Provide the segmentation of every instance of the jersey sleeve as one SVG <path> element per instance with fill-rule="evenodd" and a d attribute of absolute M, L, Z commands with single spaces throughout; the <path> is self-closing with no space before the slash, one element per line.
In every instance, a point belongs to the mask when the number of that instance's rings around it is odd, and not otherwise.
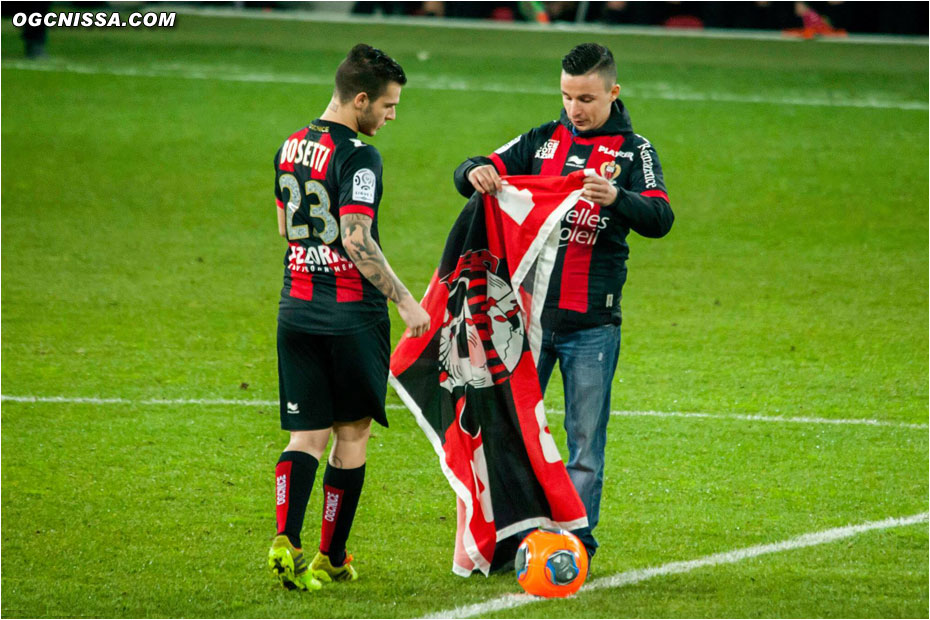
<path fill-rule="evenodd" d="M 621 216 L 630 228 L 643 236 L 655 238 L 661 237 L 669 232 L 674 221 L 674 215 L 671 208 L 658 155 L 648 140 L 637 135 L 632 172 L 627 187 L 618 187 L 618 197 L 614 204 Z"/>
<path fill-rule="evenodd" d="M 537 127 L 513 139 L 501 146 L 488 156 L 471 157 L 458 166 L 454 173 L 454 183 L 459 193 L 466 197 L 470 197 L 474 190 L 467 177 L 468 173 L 474 168 L 481 165 L 493 165 L 500 176 L 532 174 L 532 158 L 537 147 L 538 135 L 543 127 Z"/>
<path fill-rule="evenodd" d="M 375 147 L 368 145 L 360 147 L 355 147 L 341 166 L 338 193 L 338 213 L 340 217 L 347 214 L 360 213 L 375 219 L 383 191 L 382 178 L 382 160 L 380 154 Z"/>
<path fill-rule="evenodd" d="M 273 165 L 275 172 L 274 192 L 277 208 L 284 209 L 285 205 L 282 195 L 282 192 L 278 182 L 278 178 L 279 172 L 278 163 L 280 159 L 281 149 L 279 148 L 274 157 Z"/>
<path fill-rule="evenodd" d="M 528 132 L 520 135 L 501 146 L 488 156 L 500 175 L 522 175 L 531 173 L 531 166 L 532 156 L 535 149 L 533 146 L 538 127 Z"/>

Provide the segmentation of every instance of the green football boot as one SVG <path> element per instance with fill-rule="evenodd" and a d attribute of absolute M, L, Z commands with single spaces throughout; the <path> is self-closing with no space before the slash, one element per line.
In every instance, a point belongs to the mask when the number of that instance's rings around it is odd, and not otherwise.
<path fill-rule="evenodd" d="M 329 557 L 321 552 L 318 552 L 311 562 L 310 571 L 315 578 L 324 583 L 355 581 L 359 578 L 357 572 L 350 564 L 353 559 L 351 555 L 347 554 L 344 562 L 341 566 L 335 567 L 331 564 Z"/>
<path fill-rule="evenodd" d="M 301 550 L 295 548 L 285 535 L 277 535 L 274 540 L 268 554 L 268 566 L 273 575 L 281 582 L 284 587 L 290 590 L 296 589 L 308 591 L 320 590 L 322 586 L 321 582 L 314 578 L 310 572 Z"/>

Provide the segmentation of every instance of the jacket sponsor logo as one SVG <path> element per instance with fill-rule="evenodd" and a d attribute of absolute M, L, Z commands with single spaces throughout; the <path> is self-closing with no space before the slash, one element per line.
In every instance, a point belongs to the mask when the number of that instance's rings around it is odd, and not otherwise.
<path fill-rule="evenodd" d="M 293 139 L 288 139 L 283 145 L 281 151 L 280 164 L 291 163 L 312 168 L 322 174 L 326 168 L 332 149 L 316 142 L 305 139 L 301 140 Z"/>
<path fill-rule="evenodd" d="M 650 149 L 651 146 L 649 142 L 645 142 L 638 146 L 642 163 L 642 167 L 646 189 L 652 189 L 657 187 L 654 170 L 654 161 L 651 154 Z"/>
<path fill-rule="evenodd" d="M 602 145 L 599 145 L 597 151 L 599 153 L 603 153 L 615 158 L 626 159 L 632 161 L 634 157 L 634 153 L 626 151 L 620 151 L 614 150 Z"/>
<path fill-rule="evenodd" d="M 517 136 L 517 137 L 495 150 L 494 153 L 501 154 L 505 152 L 521 140 L 522 136 Z"/>
<path fill-rule="evenodd" d="M 611 160 L 603 163 L 599 168 L 599 172 L 601 176 L 609 180 L 617 179 L 621 172 L 621 168 L 615 161 Z"/>
<path fill-rule="evenodd" d="M 567 158 L 565 165 L 578 168 L 584 168 L 586 161 L 584 158 L 577 156 L 571 156 Z"/>
<path fill-rule="evenodd" d="M 286 504 L 287 476 L 283 474 L 276 477 L 276 505 L 280 506 Z"/>
<path fill-rule="evenodd" d="M 550 139 L 536 151 L 535 158 L 540 159 L 552 159 L 559 145 L 560 141 Z"/>
<path fill-rule="evenodd" d="M 375 192 L 376 178 L 374 173 L 369 168 L 364 168 L 357 171 L 353 178 L 353 190 L 352 194 L 353 200 L 358 201 L 373 203 L 375 199 Z"/>
<path fill-rule="evenodd" d="M 564 224 L 560 231 L 560 244 L 574 243 L 593 246 L 597 241 L 600 231 L 604 230 L 608 225 L 610 218 L 596 211 L 590 202 L 581 200 L 577 203 L 574 208 L 567 212 L 563 220 Z"/>

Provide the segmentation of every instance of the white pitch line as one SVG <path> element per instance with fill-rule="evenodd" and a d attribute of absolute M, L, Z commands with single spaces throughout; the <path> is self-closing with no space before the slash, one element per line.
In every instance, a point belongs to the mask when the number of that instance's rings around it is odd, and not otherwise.
<path fill-rule="evenodd" d="M 237 405 L 242 406 L 277 406 L 280 401 L 262 400 L 228 399 L 130 399 L 115 397 L 111 398 L 91 397 L 39 396 L 21 396 L 1 395 L 0 401 L 35 403 L 97 404 L 102 405 L 114 404 L 133 405 L 194 405 L 217 406 Z"/>
<path fill-rule="evenodd" d="M 910 516 L 867 522 L 857 525 L 849 525 L 811 533 L 774 543 L 764 544 L 706 556 L 694 560 L 673 562 L 656 567 L 633 570 L 594 580 L 583 586 L 576 596 L 589 591 L 627 586 L 658 577 L 686 573 L 702 568 L 735 563 L 760 556 L 829 543 L 848 538 L 870 531 L 913 525 L 928 521 L 928 512 Z M 545 599 L 524 594 L 513 594 L 503 596 L 480 603 L 440 611 L 423 618 L 464 618 L 486 614 L 538 602 L 544 602 L 559 599 Z"/>
<path fill-rule="evenodd" d="M 847 418 L 841 419 L 810 417 L 771 416 L 756 414 L 724 414 L 687 412 L 630 411 L 617 410 L 609 412 L 612 416 L 623 417 L 646 417 L 700 419 L 717 419 L 721 420 L 797 424 L 871 426 L 923 430 L 930 428 L 929 424 L 908 423 L 884 420 Z M 278 406 L 280 401 L 274 400 L 221 399 L 129 399 L 117 397 L 89 397 L 0 395 L 1 402 L 86 404 L 109 405 L 113 404 L 128 405 L 187 405 L 210 406 Z M 406 410 L 404 404 L 385 404 L 387 410 Z M 564 410 L 556 409 L 547 409 L 547 413 L 555 415 L 564 415 Z"/>
<path fill-rule="evenodd" d="M 912 429 L 927 430 L 930 425 L 917 423 L 908 423 L 885 420 L 848 418 L 830 418 L 799 416 L 772 416 L 756 414 L 722 414 L 691 412 L 628 411 L 611 411 L 611 416 L 643 417 L 716 419 L 765 422 L 808 424 L 847 425 L 882 426 Z"/>
<path fill-rule="evenodd" d="M 243 72 L 237 73 L 177 67 L 166 68 L 104 67 L 63 62 L 14 61 L 2 62 L 3 69 L 128 77 L 189 79 L 241 83 L 279 83 L 329 86 L 332 82 L 332 76 Z M 714 103 L 764 104 L 786 106 L 823 107 L 863 109 L 888 109 L 922 111 L 930 110 L 926 101 L 899 101 L 885 100 L 875 97 L 845 98 L 838 96 L 809 97 L 791 96 L 770 98 L 761 96 L 721 92 L 702 93 L 698 92 L 671 91 L 666 88 L 652 89 L 647 85 L 629 87 L 626 91 L 630 100 L 638 99 Z M 499 93 L 543 95 L 555 95 L 553 88 L 481 81 L 475 84 L 463 79 L 446 76 L 417 75 L 411 71 L 410 77 L 417 82 L 408 88 L 441 91 Z"/>

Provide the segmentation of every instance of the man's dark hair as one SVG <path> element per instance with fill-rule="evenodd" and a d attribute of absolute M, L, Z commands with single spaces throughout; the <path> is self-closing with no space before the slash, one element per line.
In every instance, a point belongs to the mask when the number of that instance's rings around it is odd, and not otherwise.
<path fill-rule="evenodd" d="M 565 72 L 572 76 L 584 75 L 593 71 L 597 71 L 608 84 L 615 82 L 617 75 L 616 65 L 613 55 L 607 47 L 594 43 L 585 43 L 575 46 L 562 60 L 562 67 Z"/>
<path fill-rule="evenodd" d="M 358 93 L 365 92 L 372 102 L 381 96 L 390 82 L 396 82 L 402 86 L 406 84 L 407 78 L 401 66 L 394 60 L 380 50 L 361 43 L 351 49 L 346 58 L 338 67 L 335 77 L 335 89 L 340 102 L 344 103 L 353 99 Z"/>

